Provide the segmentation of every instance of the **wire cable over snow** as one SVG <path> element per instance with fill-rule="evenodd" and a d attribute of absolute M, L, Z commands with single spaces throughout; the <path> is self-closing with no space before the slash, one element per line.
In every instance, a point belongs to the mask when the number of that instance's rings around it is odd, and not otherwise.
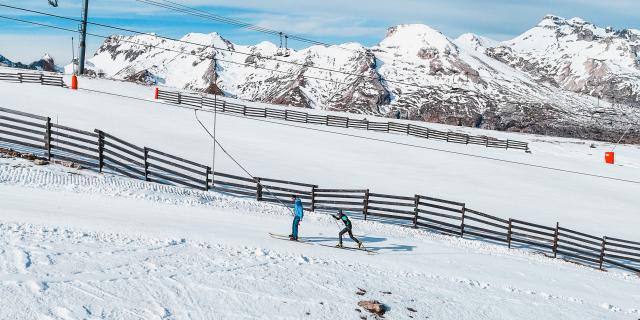
<path fill-rule="evenodd" d="M 199 118 L 197 113 L 198 109 L 193 109 L 196 120 L 204 130 L 213 140 L 216 145 L 249 177 L 253 180 L 258 184 L 260 184 L 260 180 L 253 175 L 234 157 L 229 153 L 211 133 L 201 121 Z M 279 202 L 282 206 L 287 208 L 294 216 L 295 214 L 291 207 L 285 204 L 276 196 L 270 191 L 268 187 L 262 185 L 262 188 Z M 215 170 L 213 173 L 215 179 Z"/>
<path fill-rule="evenodd" d="M 486 160 L 495 161 L 522 166 L 532 167 L 540 169 L 579 175 L 596 178 L 605 179 L 613 181 L 637 184 L 640 185 L 640 181 L 613 177 L 578 171 L 539 165 L 518 161 L 502 159 L 493 157 L 485 156 L 462 152 L 443 149 L 408 143 L 394 141 L 378 138 L 369 137 L 353 134 L 316 128 L 305 127 L 305 126 L 269 120 L 230 114 L 222 114 L 226 116 L 238 118 L 284 126 L 293 127 L 308 130 L 350 137 L 367 140 L 380 142 L 403 146 L 440 152 Z M 131 96 L 90 89 L 78 89 L 82 90 L 127 98 L 148 102 L 153 102 L 148 100 Z M 154 101 L 154 103 L 191 110 L 207 112 L 214 112 L 198 108 L 181 105 L 177 105 L 165 102 Z"/>

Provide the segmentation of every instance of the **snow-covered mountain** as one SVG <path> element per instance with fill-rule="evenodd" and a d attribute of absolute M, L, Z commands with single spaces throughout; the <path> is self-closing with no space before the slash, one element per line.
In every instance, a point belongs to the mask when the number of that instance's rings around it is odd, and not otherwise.
<path fill-rule="evenodd" d="M 382 41 L 370 49 L 354 42 L 327 47 L 314 46 L 282 56 L 277 45 L 267 42 L 251 46 L 236 45 L 217 34 L 187 34 L 180 42 L 163 39 L 152 34 L 135 36 L 114 36 L 105 41 L 88 63 L 89 68 L 108 77 L 138 82 L 157 83 L 182 89 L 219 93 L 242 99 L 303 107 L 402 117 L 449 124 L 595 139 L 617 140 L 627 125 L 618 121 L 637 122 L 640 118 L 640 31 L 603 29 L 577 18 L 568 20 L 548 15 L 535 27 L 512 40 L 499 42 L 468 33 L 454 40 L 425 25 L 401 25 L 390 28 Z M 640 142 L 640 133 L 634 128 L 626 137 L 626 142 Z M 214 69 L 214 56 L 218 62 Z"/>
<path fill-rule="evenodd" d="M 62 71 L 62 68 L 56 66 L 54 59 L 49 54 L 45 54 L 41 59 L 33 62 L 27 65 L 20 62 L 13 62 L 4 56 L 0 55 L 0 66 L 10 67 L 14 68 L 34 70 L 54 72 Z"/>

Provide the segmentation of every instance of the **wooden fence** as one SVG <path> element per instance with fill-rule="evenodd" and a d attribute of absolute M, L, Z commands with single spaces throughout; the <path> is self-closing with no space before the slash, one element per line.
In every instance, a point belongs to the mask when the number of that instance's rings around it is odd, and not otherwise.
<path fill-rule="evenodd" d="M 62 76 L 49 75 L 41 73 L 0 73 L 0 81 L 6 81 L 20 83 L 38 83 L 42 85 L 57 86 L 64 87 L 65 85 L 64 81 Z"/>
<path fill-rule="evenodd" d="M 100 130 L 86 131 L 51 123 L 50 118 L 0 107 L 0 146 L 34 154 L 54 160 L 69 161 L 99 172 L 108 172 L 147 181 L 203 190 L 211 190 L 235 196 L 250 197 L 259 201 L 290 204 L 291 195 L 299 196 L 308 210 L 327 212 L 345 210 L 351 215 L 382 222 L 429 230 L 449 235 L 500 243 L 510 247 L 529 248 L 559 258 L 600 269 L 615 267 L 640 273 L 640 243 L 611 237 L 600 237 L 562 227 L 557 223 L 552 227 L 515 219 L 504 219 L 468 208 L 462 203 L 418 194 L 409 196 L 374 193 L 367 189 L 351 189 L 321 188 L 317 185 L 262 177 L 250 178 L 219 172 L 213 173 L 210 167 L 152 148 L 138 146 Z"/>
<path fill-rule="evenodd" d="M 381 132 L 405 134 L 420 138 L 440 140 L 452 143 L 481 145 L 490 148 L 513 149 L 529 151 L 528 143 L 514 140 L 502 140 L 484 136 L 472 136 L 467 134 L 434 130 L 413 124 L 389 122 L 378 122 L 332 115 L 323 116 L 311 114 L 301 111 L 251 107 L 201 95 L 167 91 L 158 89 L 158 98 L 167 102 L 184 105 L 196 108 L 215 108 L 219 112 L 251 117 L 269 118 L 301 123 L 325 125 L 330 127 L 351 128 Z"/>

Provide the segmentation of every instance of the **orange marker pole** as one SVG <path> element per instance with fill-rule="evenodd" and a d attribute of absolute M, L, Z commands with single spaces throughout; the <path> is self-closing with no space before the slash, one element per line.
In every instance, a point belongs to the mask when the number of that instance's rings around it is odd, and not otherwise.
<path fill-rule="evenodd" d="M 78 80 L 76 75 L 74 75 L 76 74 L 72 75 L 71 82 L 71 89 L 76 90 L 78 89 Z"/>
<path fill-rule="evenodd" d="M 608 164 L 614 164 L 614 152 L 605 152 L 605 162 Z"/>
<path fill-rule="evenodd" d="M 157 99 L 155 100 L 159 99 L 159 88 L 156 87 L 155 90 L 154 95 L 154 99 Z"/>

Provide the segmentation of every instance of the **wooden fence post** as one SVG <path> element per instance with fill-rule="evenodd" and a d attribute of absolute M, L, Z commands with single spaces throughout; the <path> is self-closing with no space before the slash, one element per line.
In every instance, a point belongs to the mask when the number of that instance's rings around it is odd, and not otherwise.
<path fill-rule="evenodd" d="M 209 191 L 209 175 L 211 171 L 211 168 L 207 166 L 206 168 L 205 175 L 205 191 Z"/>
<path fill-rule="evenodd" d="M 288 120 L 288 110 L 285 109 L 284 116 L 284 120 Z"/>
<path fill-rule="evenodd" d="M 366 189 L 365 193 L 365 197 L 363 205 L 363 209 L 364 219 L 366 222 L 367 218 L 369 202 L 369 189 Z"/>
<path fill-rule="evenodd" d="M 426 128 L 427 133 L 426 138 L 426 139 L 430 139 L 430 129 L 428 128 Z"/>
<path fill-rule="evenodd" d="M 419 195 L 415 195 L 414 205 L 415 203 L 414 210 L 414 228 L 417 228 L 417 224 L 419 211 L 419 203 L 420 197 Z"/>
<path fill-rule="evenodd" d="M 178 92 L 177 103 L 177 104 L 181 104 L 181 93 Z"/>
<path fill-rule="evenodd" d="M 262 201 L 262 185 L 260 181 L 260 178 L 255 178 L 255 180 L 257 184 L 256 200 L 258 201 Z"/>
<path fill-rule="evenodd" d="M 466 205 L 464 204 L 462 205 L 461 220 L 461 230 L 460 235 L 463 239 L 464 235 L 464 225 L 466 209 Z"/>
<path fill-rule="evenodd" d="M 485 147 L 488 147 L 489 142 L 489 138 L 487 137 L 485 137 Z"/>
<path fill-rule="evenodd" d="M 465 144 L 469 145 L 467 144 L 469 144 L 470 136 L 467 134 L 465 134 L 465 139 L 466 137 L 465 142 Z"/>
<path fill-rule="evenodd" d="M 309 114 L 307 113 L 305 113 L 305 123 L 308 123 L 308 118 Z"/>
<path fill-rule="evenodd" d="M 325 116 L 325 125 L 328 126 L 329 126 L 329 116 L 327 116 L 329 115 Z"/>
<path fill-rule="evenodd" d="M 315 212 L 316 190 L 318 187 L 319 186 L 315 185 L 313 187 L 312 185 L 311 196 L 311 206 L 310 210 Z"/>
<path fill-rule="evenodd" d="M 410 124 L 407 124 L 406 130 L 406 134 L 409 135 L 410 133 Z"/>
<path fill-rule="evenodd" d="M 450 138 L 450 132 L 451 131 L 447 132 L 446 137 L 446 141 L 449 142 Z"/>
<path fill-rule="evenodd" d="M 508 232 L 507 236 L 508 246 L 509 250 L 511 248 L 511 244 L 512 230 L 512 220 L 513 219 L 509 218 L 508 223 Z"/>
<path fill-rule="evenodd" d="M 148 170 L 149 167 L 148 162 L 148 151 L 147 147 L 145 147 L 143 148 L 144 158 L 144 171 L 145 181 L 149 181 L 148 174 L 149 173 Z"/>
<path fill-rule="evenodd" d="M 51 118 L 47 116 L 46 124 L 45 137 L 45 147 L 48 161 L 52 160 L 51 159 L 51 140 L 52 130 Z"/>
<path fill-rule="evenodd" d="M 559 222 L 557 222 L 555 231 L 554 235 L 554 239 L 553 248 L 554 258 L 558 257 L 557 256 L 557 252 L 559 237 Z"/>
<path fill-rule="evenodd" d="M 104 136 L 103 132 L 97 129 L 93 130 L 98 134 L 98 148 L 99 168 L 99 172 L 103 173 L 104 162 L 104 158 L 103 154 L 104 150 Z"/>
<path fill-rule="evenodd" d="M 245 104 L 243 107 L 243 116 L 247 116 L 246 115 L 247 106 Z"/>
<path fill-rule="evenodd" d="M 389 132 L 390 132 L 390 124 L 391 123 L 387 122 L 387 126 L 386 131 Z"/>
<path fill-rule="evenodd" d="M 606 240 L 606 236 L 603 236 L 602 242 L 601 251 L 599 259 L 599 270 L 603 270 L 602 268 L 604 260 L 605 252 Z"/>
<path fill-rule="evenodd" d="M 223 101 L 222 107 L 222 111 L 220 112 L 224 112 L 222 113 L 226 112 L 226 101 Z"/>
<path fill-rule="evenodd" d="M 507 138 L 505 150 L 506 149 L 510 148 L 509 147 L 509 141 Z"/>
<path fill-rule="evenodd" d="M 346 128 L 350 127 L 349 126 L 349 120 L 351 119 L 347 118 L 346 119 Z"/>

